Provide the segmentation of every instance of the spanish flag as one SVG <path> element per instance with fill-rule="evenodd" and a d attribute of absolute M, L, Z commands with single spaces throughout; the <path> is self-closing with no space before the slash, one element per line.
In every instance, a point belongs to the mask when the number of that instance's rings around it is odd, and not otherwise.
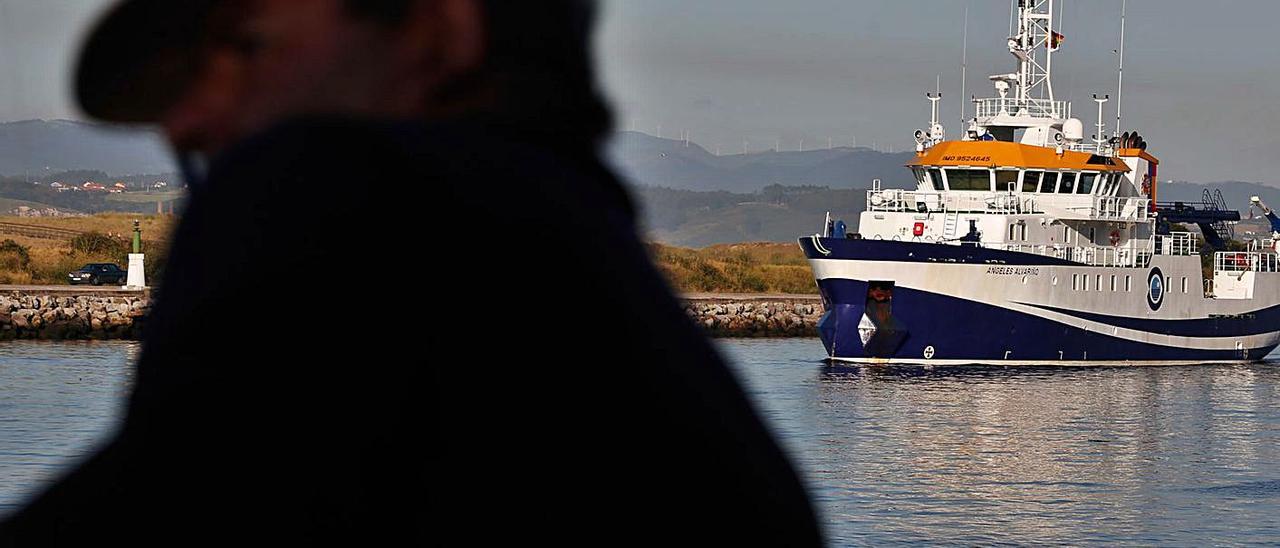
<path fill-rule="evenodd" d="M 1064 35 L 1059 33 L 1055 31 L 1051 31 L 1048 40 L 1049 49 L 1052 51 L 1055 51 L 1059 49 L 1061 44 L 1065 39 Z"/>

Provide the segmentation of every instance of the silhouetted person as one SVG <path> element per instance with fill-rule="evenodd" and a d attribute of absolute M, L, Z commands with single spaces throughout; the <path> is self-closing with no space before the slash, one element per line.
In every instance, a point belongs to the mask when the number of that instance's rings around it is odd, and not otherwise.
<path fill-rule="evenodd" d="M 192 188 L 149 319 L 132 396 L 120 431 L 99 452 L 5 523 L 0 538 L 11 544 L 209 543 L 386 545 L 407 536 L 427 544 L 451 537 L 467 544 L 813 545 L 821 540 L 802 485 L 714 349 L 690 321 L 645 255 L 627 194 L 598 158 L 596 146 L 609 127 L 608 113 L 595 92 L 587 48 L 592 9 L 588 1 L 424 0 L 133 0 L 116 6 L 89 38 L 78 69 L 77 93 L 87 114 L 114 122 L 159 123 L 179 153 Z"/>

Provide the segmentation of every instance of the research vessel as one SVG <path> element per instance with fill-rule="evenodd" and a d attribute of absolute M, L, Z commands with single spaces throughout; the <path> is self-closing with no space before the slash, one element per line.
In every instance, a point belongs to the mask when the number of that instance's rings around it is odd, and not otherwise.
<path fill-rule="evenodd" d="M 1160 201 L 1157 180 L 1160 162 L 1137 130 L 1108 135 L 1103 113 L 1109 97 L 1095 95 L 1097 119 L 1092 136 L 1053 87 L 1052 62 L 1064 39 L 1055 26 L 1054 0 L 1018 0 L 1007 48 L 1016 60 L 1016 71 L 990 76 L 995 96 L 973 99 L 974 111 L 957 139 L 948 140 L 939 118 L 939 94 L 927 94 L 932 104 L 930 126 L 916 131 L 916 154 L 907 166 L 915 176 L 915 189 L 889 189 L 873 183 L 854 232 L 829 215 L 820 233 L 798 239 L 813 271 L 826 310 L 817 327 L 830 360 L 871 364 L 1000 365 L 1060 365 L 1237 363 L 1260 360 L 1280 343 L 1280 264 L 1272 241 L 1254 241 L 1243 251 L 1226 251 L 1240 212 L 1229 210 L 1219 193 L 1207 193 L 1198 201 Z"/>

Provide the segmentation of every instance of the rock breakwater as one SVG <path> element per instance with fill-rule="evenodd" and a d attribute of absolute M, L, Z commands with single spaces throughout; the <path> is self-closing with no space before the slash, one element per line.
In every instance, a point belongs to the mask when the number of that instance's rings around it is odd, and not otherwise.
<path fill-rule="evenodd" d="M 824 312 L 821 300 L 818 296 L 798 295 L 753 295 L 693 294 L 684 296 L 684 311 L 711 336 L 730 338 L 771 337 L 817 337 L 816 324 Z"/>
<path fill-rule="evenodd" d="M 70 339 L 118 339 L 135 340 L 141 337 L 142 324 L 150 308 L 150 295 L 144 292 L 98 292 L 79 294 L 73 291 L 44 292 L 4 291 L 0 293 L 0 340 L 31 339 L 65 340 Z"/>

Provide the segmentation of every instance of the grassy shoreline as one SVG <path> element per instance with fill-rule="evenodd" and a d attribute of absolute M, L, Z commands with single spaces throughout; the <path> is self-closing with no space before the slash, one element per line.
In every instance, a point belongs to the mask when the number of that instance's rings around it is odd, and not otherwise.
<path fill-rule="evenodd" d="M 125 267 L 131 246 L 132 223 L 136 219 L 141 221 L 149 280 L 155 280 L 162 271 L 170 234 L 177 224 L 177 217 L 164 215 L 142 215 L 126 213 L 109 213 L 80 217 L 32 217 L 0 216 L 0 223 L 52 228 L 81 233 L 77 237 L 62 239 L 38 238 L 16 233 L 6 233 L 0 225 L 0 284 L 58 285 L 67 283 L 66 274 L 90 262 L 113 262 Z M 647 244 L 650 256 L 678 293 L 813 295 L 817 293 L 809 265 L 799 248 L 793 243 L 748 242 L 715 245 L 699 249 L 679 247 L 656 243 Z"/>
<path fill-rule="evenodd" d="M 655 243 L 648 244 L 650 255 L 676 291 L 683 293 L 792 294 L 802 295 L 817 294 L 816 286 L 808 263 L 798 246 L 792 243 L 751 242 L 715 245 L 699 249 L 684 248 Z"/>
<path fill-rule="evenodd" d="M 100 262 L 111 262 L 124 267 L 128 264 L 127 255 L 131 250 L 131 241 L 134 219 L 140 221 L 143 234 L 143 250 L 147 255 L 147 276 L 149 280 L 156 280 L 162 271 L 167 250 L 169 235 L 176 224 L 176 217 L 123 213 L 111 213 L 80 217 L 30 217 L 0 216 L 0 222 L 35 227 L 45 227 L 74 231 L 81 234 L 63 239 L 37 238 L 21 234 L 0 232 L 0 284 L 60 285 L 68 283 L 67 274 L 87 263 Z"/>

